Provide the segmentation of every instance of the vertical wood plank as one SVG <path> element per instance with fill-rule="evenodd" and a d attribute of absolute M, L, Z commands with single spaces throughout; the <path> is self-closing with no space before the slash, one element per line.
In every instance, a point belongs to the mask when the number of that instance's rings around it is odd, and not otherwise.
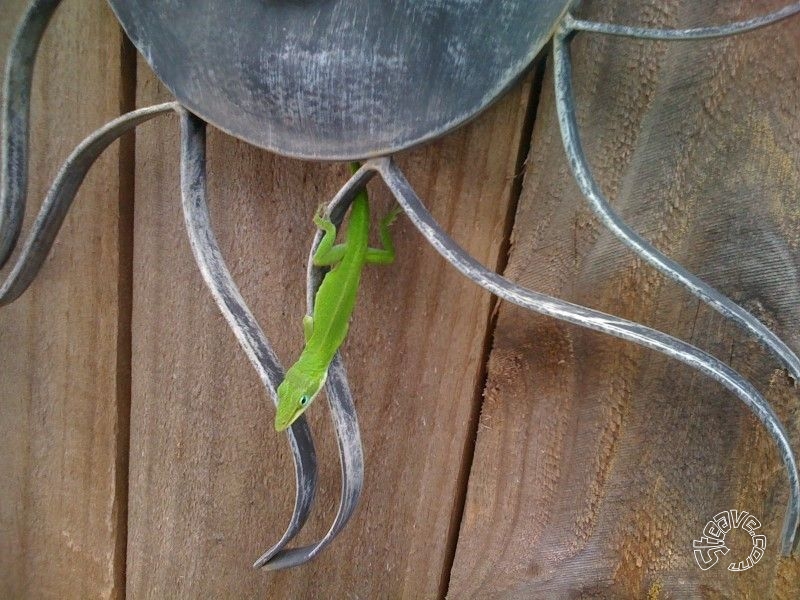
<path fill-rule="evenodd" d="M 37 280 L 19 301 L 0 310 L 0 579 L 0 598 L 121 598 L 124 594 L 126 462 L 129 383 L 127 368 L 129 345 L 125 322 L 129 311 L 129 265 L 124 258 L 131 248 L 124 246 L 132 225 L 119 173 L 127 169 L 125 143 L 111 146 L 92 169 Z M 118 114 L 126 102 L 121 77 L 122 35 L 111 12 L 103 0 L 71 0 L 58 9 L 47 32 L 37 63 L 33 97 L 29 202 L 26 218 L 26 232 L 59 166 L 82 138 Z M 0 20 L 0 55 L 5 57 L 14 27 L 28 1 L 3 1 Z"/>
<path fill-rule="evenodd" d="M 467 283 L 426 246 L 406 221 L 394 226 L 399 260 L 389 268 L 367 268 L 344 356 L 359 411 L 367 470 L 361 505 L 345 531 L 315 562 L 298 569 L 275 574 L 253 571 L 250 563 L 283 532 L 294 498 L 293 474 L 284 436 L 275 434 L 270 402 L 203 285 L 189 251 L 179 206 L 177 122 L 144 125 L 137 139 L 137 186 L 135 228 L 130 542 L 128 591 L 133 598 L 174 596 L 308 598 L 436 597 L 446 581 L 463 489 L 462 466 L 471 441 L 476 393 L 480 390 L 491 297 Z M 348 174 L 345 166 L 316 164 L 277 157 L 212 130 L 209 141 L 210 205 L 221 247 L 238 285 L 287 365 L 301 349 L 305 262 L 313 231 L 311 218 L 318 204 L 331 198 Z M 503 246 L 517 151 L 527 107 L 528 86 L 521 86 L 473 124 L 441 142 L 399 157 L 403 166 L 447 228 L 486 264 L 496 265 Z M 308 413 L 319 442 L 320 484 L 315 514 L 299 541 L 307 543 L 321 536 L 332 519 L 338 499 L 339 471 L 326 404 L 320 400 Z M 139 105 L 169 97 L 144 67 L 140 69 Z M 376 215 L 389 209 L 388 195 L 378 186 L 371 186 Z"/>
<path fill-rule="evenodd" d="M 779 557 L 779 538 L 788 491 L 785 475 L 773 443 L 741 403 L 710 380 L 654 353 L 503 304 L 495 333 L 477 444 L 449 593 L 452 598 L 797 598 L 800 592 L 797 560 Z M 795 20 L 733 39 L 694 43 L 653 43 L 580 35 L 574 43 L 575 81 L 579 119 L 587 152 L 600 183 L 628 222 L 656 245 L 752 311 L 794 347 L 799 348 L 800 299 L 797 191 L 800 186 L 800 21 Z M 654 326 L 710 350 L 756 383 L 787 425 L 797 451 L 800 395 L 774 360 L 735 327 L 631 256 L 591 215 L 569 174 L 560 140 L 548 74 L 517 214 L 507 275 L 526 286 Z M 781 1 L 699 3 L 680 0 L 652 3 L 625 1 L 585 3 L 585 14 L 598 20 L 675 27 L 728 22 L 780 7 Z M 702 572 L 693 559 L 692 544 L 715 513 L 731 509 L 749 511 L 761 521 L 769 546 L 761 562 L 745 572 L 727 571 L 728 563 L 745 559 L 752 545 L 748 534 L 735 530 L 726 539 L 731 551 L 716 567 Z"/>

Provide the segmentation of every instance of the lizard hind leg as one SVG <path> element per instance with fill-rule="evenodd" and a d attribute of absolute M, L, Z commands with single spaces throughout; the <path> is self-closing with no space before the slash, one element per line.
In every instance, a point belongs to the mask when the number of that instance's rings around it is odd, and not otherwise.
<path fill-rule="evenodd" d="M 344 254 L 344 244 L 334 245 L 337 233 L 336 226 L 329 219 L 325 218 L 318 212 L 314 217 L 313 221 L 318 228 L 324 232 L 322 240 L 316 250 L 312 259 L 315 266 L 330 266 L 339 262 L 342 258 Z"/>
<path fill-rule="evenodd" d="M 303 327 L 305 342 L 307 343 L 310 339 L 312 335 L 313 331 L 313 317 L 310 315 L 305 315 L 303 318 Z"/>
<path fill-rule="evenodd" d="M 395 250 L 390 228 L 396 219 L 398 215 L 402 213 L 402 206 L 396 205 L 379 223 L 379 237 L 381 242 L 382 248 L 368 248 L 366 256 L 366 262 L 372 264 L 391 264 L 395 258 Z"/>

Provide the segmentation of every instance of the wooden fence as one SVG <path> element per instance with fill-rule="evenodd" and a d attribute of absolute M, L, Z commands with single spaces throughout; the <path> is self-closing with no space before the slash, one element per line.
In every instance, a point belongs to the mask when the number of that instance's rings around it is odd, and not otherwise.
<path fill-rule="evenodd" d="M 367 471 L 361 506 L 343 534 L 314 563 L 277 574 L 254 571 L 250 563 L 282 533 L 294 499 L 293 471 L 284 436 L 273 433 L 271 404 L 204 287 L 191 255 L 179 207 L 177 122 L 170 116 L 149 123 L 110 148 L 92 170 L 38 279 L 23 297 L 0 313 L 0 598 L 25 598 L 795 598 L 800 596 L 800 561 L 779 557 L 779 534 L 788 495 L 786 478 L 773 443 L 741 404 L 712 380 L 649 351 L 500 303 L 453 271 L 403 219 L 395 227 L 399 259 L 393 267 L 368 269 L 344 355 L 361 419 Z M 663 250 L 756 314 L 796 349 L 800 347 L 800 19 L 739 37 L 696 43 L 643 42 L 581 34 L 573 44 L 578 114 L 589 158 L 604 189 L 630 224 Z M 551 69 L 545 57 L 528 77 L 478 119 L 435 143 L 398 155 L 398 161 L 437 219 L 480 261 L 528 287 L 654 326 L 713 352 L 756 383 L 776 409 L 800 451 L 800 394 L 777 364 L 745 334 L 635 258 L 595 221 L 569 174 L 555 119 Z M 232 273 L 285 363 L 300 350 L 305 263 L 314 209 L 346 179 L 344 165 L 301 162 L 269 154 L 214 130 L 209 139 L 210 204 L 216 230 Z M 29 224 L 59 165 L 81 138 L 123 111 L 171 98 L 122 34 L 103 0 L 65 0 L 51 25 L 38 61 L 34 96 Z M 584 3 L 583 14 L 610 21 L 673 27 L 728 22 L 776 8 L 784 1 L 613 1 Z M 727 509 L 746 510 L 760 519 L 769 544 L 763 560 L 745 572 L 697 568 L 691 550 L 709 518 Z M 321 402 L 308 416 L 320 440 L 320 489 L 315 513 L 300 542 L 322 535 L 336 509 L 339 472 L 327 411 Z M 4 54 L 26 0 L 4 0 L 0 9 L 0 51 Z M 731 555 L 746 557 L 750 539 L 730 534 Z M 387 192 L 370 184 L 381 213 L 390 205 Z"/>

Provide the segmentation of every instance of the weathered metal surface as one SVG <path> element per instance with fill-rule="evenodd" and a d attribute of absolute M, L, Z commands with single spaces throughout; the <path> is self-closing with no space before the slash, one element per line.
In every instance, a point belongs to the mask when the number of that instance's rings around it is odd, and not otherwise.
<path fill-rule="evenodd" d="M 339 449 L 342 479 L 342 492 L 338 511 L 328 532 L 317 542 L 309 546 L 287 549 L 287 545 L 304 526 L 313 502 L 317 484 L 315 451 L 310 431 L 304 415 L 286 431 L 295 465 L 296 494 L 295 505 L 287 530 L 278 542 L 261 555 L 254 566 L 275 570 L 303 564 L 317 555 L 331 542 L 346 524 L 356 507 L 363 487 L 364 471 L 363 454 L 356 413 L 343 364 L 338 354 L 330 367 L 326 388 Z M 275 390 L 284 376 L 284 372 L 270 344 L 241 295 L 225 263 L 213 232 L 206 202 L 205 139 L 205 122 L 181 109 L 182 150 L 181 157 L 181 172 L 183 207 L 188 237 L 203 278 L 273 401 L 277 401 Z M 308 257 L 308 310 L 310 315 L 315 295 L 324 274 Z M 340 225 L 350 202 L 332 207 L 335 211 L 329 215 L 335 224 Z M 310 256 L 314 254 L 322 236 L 317 234 Z"/>
<path fill-rule="evenodd" d="M 83 181 L 91 167 L 106 148 L 124 134 L 142 123 L 176 108 L 177 103 L 164 103 L 129 112 L 111 121 L 88 136 L 77 146 L 61 167 L 44 200 L 19 254 L 5 278 L 0 278 L 0 307 L 9 304 L 21 296 L 36 277 L 50 250 Z M 15 198 L 16 202 L 8 203 L 15 213 L 23 214 L 26 202 Z M 7 187 L 16 190 L 23 188 L 28 182 L 18 179 Z M 22 155 L 24 168 L 27 172 L 27 150 Z"/>
<path fill-rule="evenodd" d="M 667 334 L 640 324 L 574 304 L 525 288 L 486 268 L 461 248 L 434 220 L 399 169 L 389 157 L 370 161 L 344 187 L 340 195 L 352 194 L 354 189 L 367 181 L 373 171 L 379 173 L 411 221 L 432 246 L 453 266 L 472 281 L 503 299 L 524 308 L 593 330 L 602 332 L 657 351 L 687 365 L 720 383 L 739 398 L 758 419 L 775 442 L 786 471 L 789 487 L 789 495 L 782 536 L 782 552 L 789 556 L 793 549 L 800 516 L 800 483 L 797 464 L 786 430 L 770 405 L 752 384 L 739 373 L 707 352 Z"/>
<path fill-rule="evenodd" d="M 279 0 L 173 0 L 169 2 L 146 0 L 108 0 L 127 33 L 155 72 L 182 104 L 216 126 L 244 140 L 282 154 L 314 159 L 354 159 L 387 154 L 441 135 L 476 115 L 519 78 L 551 35 L 570 2 L 566 0 L 506 0 L 490 2 L 471 0 L 399 0 L 392 2 L 361 0 L 304 2 Z"/>

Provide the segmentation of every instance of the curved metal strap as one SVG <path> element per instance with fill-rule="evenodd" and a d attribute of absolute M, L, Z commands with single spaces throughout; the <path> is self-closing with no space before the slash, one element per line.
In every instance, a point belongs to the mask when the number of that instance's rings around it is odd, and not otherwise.
<path fill-rule="evenodd" d="M 800 519 L 800 484 L 796 461 L 785 430 L 771 407 L 753 386 L 738 373 L 711 355 L 687 343 L 649 327 L 541 294 L 518 285 L 481 265 L 443 231 L 424 206 L 399 169 L 389 158 L 369 160 L 350 180 L 339 194 L 350 193 L 352 188 L 360 187 L 374 174 L 370 171 L 378 172 L 412 222 L 433 247 L 449 262 L 469 279 L 501 298 L 527 309 L 577 325 L 612 335 L 654 350 L 673 358 L 716 380 L 732 392 L 752 411 L 775 441 L 787 473 L 789 488 L 789 499 L 783 527 L 781 546 L 782 552 L 787 555 L 791 553 Z"/>
<path fill-rule="evenodd" d="M 225 264 L 213 232 L 206 202 L 205 137 L 206 123 L 181 108 L 181 182 L 182 204 L 189 241 L 201 274 L 213 297 L 272 399 L 276 400 L 276 389 L 283 377 L 283 371 L 267 339 L 244 301 Z M 297 491 L 293 513 L 286 531 L 279 541 L 260 558 L 258 563 L 266 562 L 283 548 L 300 530 L 308 517 L 316 489 L 316 457 L 310 430 L 305 418 L 301 417 L 286 431 L 294 462 Z"/>
<path fill-rule="evenodd" d="M 0 269 L 6 263 L 18 240 L 24 216 L 28 174 L 28 155 L 31 84 L 36 53 L 44 32 L 55 9 L 60 4 L 60 0 L 33 0 L 18 26 L 8 54 L 4 78 L 3 103 L 0 114 L 2 131 L 0 139 L 0 153 L 2 160 L 0 167 Z"/>
<path fill-rule="evenodd" d="M 75 149 L 61 167 L 43 202 L 39 212 L 17 260 L 7 278 L 0 286 L 0 306 L 11 303 L 25 291 L 37 274 L 48 253 L 81 184 L 90 168 L 102 152 L 121 135 L 153 117 L 175 110 L 177 103 L 166 103 L 129 112 L 115 119 L 85 138 Z"/>
<path fill-rule="evenodd" d="M 563 19 L 562 26 L 564 30 L 582 31 L 655 40 L 696 40 L 727 36 L 746 32 L 775 23 L 779 21 L 800 13 L 800 2 L 795 2 L 777 11 L 746 20 L 725 25 L 686 29 L 659 29 L 603 23 L 578 19 L 569 14 Z"/>
<path fill-rule="evenodd" d="M 318 543 L 299 548 L 283 550 L 268 561 L 257 560 L 255 567 L 263 566 L 271 571 L 300 565 L 314 558 L 327 546 L 344 527 L 355 510 L 362 491 L 364 475 L 364 460 L 356 412 L 340 353 L 337 352 L 328 372 L 326 392 L 331 411 L 339 451 L 341 472 L 341 495 L 337 513 L 329 530 Z M 323 232 L 318 230 L 313 241 L 307 264 L 307 314 L 312 315 L 315 296 L 327 269 L 313 266 L 313 257 L 323 237 Z M 339 227 L 359 187 L 351 187 L 346 194 L 338 194 L 327 207 L 325 216 Z"/>
<path fill-rule="evenodd" d="M 749 332 L 763 346 L 772 352 L 789 371 L 796 383 L 800 380 L 800 358 L 774 333 L 749 312 L 663 254 L 623 222 L 619 215 L 615 213 L 593 176 L 581 144 L 575 112 L 572 84 L 569 40 L 570 32 L 556 32 L 553 42 L 555 91 L 557 112 L 562 137 L 569 164 L 575 179 L 593 211 L 607 228 L 637 255 L 667 276 L 687 288 L 689 292 Z"/>
<path fill-rule="evenodd" d="M 326 392 L 329 402 L 339 451 L 341 471 L 341 495 L 337 513 L 330 528 L 320 541 L 307 546 L 281 550 L 270 558 L 265 555 L 258 560 L 254 566 L 274 570 L 284 569 L 300 565 L 313 559 L 333 540 L 344 527 L 356 509 L 363 485 L 364 463 L 356 412 L 341 359 L 338 354 L 329 368 Z"/>

